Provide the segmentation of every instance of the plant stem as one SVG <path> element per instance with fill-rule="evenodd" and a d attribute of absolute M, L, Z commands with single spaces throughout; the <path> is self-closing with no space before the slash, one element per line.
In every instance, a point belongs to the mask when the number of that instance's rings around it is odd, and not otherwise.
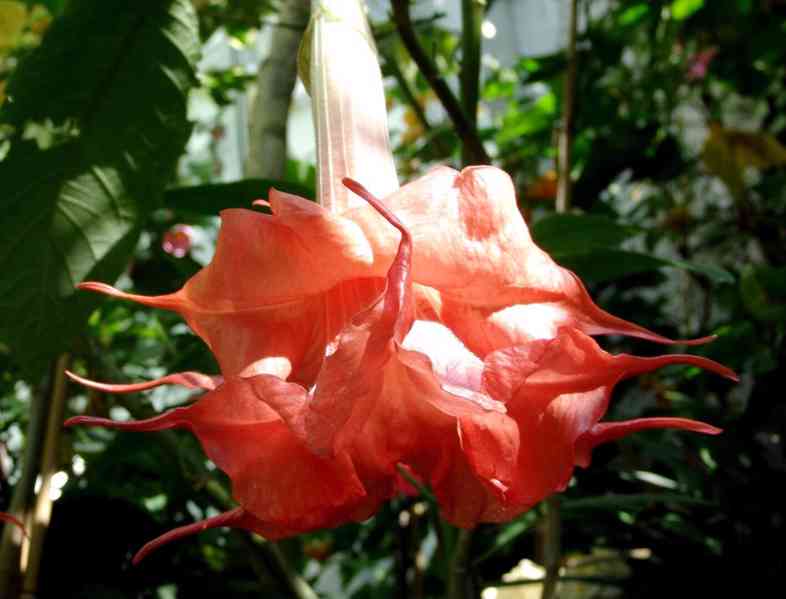
<path fill-rule="evenodd" d="M 560 503 L 556 496 L 550 496 L 544 504 L 545 514 L 542 531 L 542 557 L 546 571 L 543 583 L 541 599 L 552 599 L 555 595 L 558 582 L 561 558 L 561 545 L 560 541 L 561 531 Z"/>
<path fill-rule="evenodd" d="M 295 570 L 277 544 L 250 533 L 243 536 L 247 545 L 255 551 L 249 552 L 249 558 L 257 571 L 267 569 L 284 588 L 293 599 L 318 599 L 317 594 Z M 230 495 L 221 483 L 214 479 L 210 479 L 204 484 L 204 489 L 221 508 L 227 510 L 234 508 L 235 504 Z"/>
<path fill-rule="evenodd" d="M 470 549 L 474 530 L 470 530 L 460 529 L 457 536 L 451 561 L 448 576 L 447 595 L 448 599 L 472 599 L 474 596 L 471 579 L 469 575 Z"/>
<path fill-rule="evenodd" d="M 41 385 L 32 396 L 30 404 L 30 413 L 25 440 L 25 446 L 21 478 L 15 486 L 11 503 L 8 512 L 24 523 L 29 530 L 31 519 L 32 503 L 39 462 L 44 442 L 47 420 L 47 412 L 50 399 L 52 376 L 56 368 L 55 361 Z M 15 526 L 6 525 L 3 530 L 2 541 L 0 548 L 0 597 L 13 597 L 17 595 L 20 569 L 20 554 L 23 541 L 23 533 Z"/>
<path fill-rule="evenodd" d="M 51 395 L 48 408 L 47 420 L 39 472 L 41 483 L 32 514 L 32 521 L 28 526 L 29 538 L 22 544 L 21 559 L 21 571 L 23 576 L 22 597 L 36 597 L 44 540 L 50 523 L 52 510 L 51 483 L 53 475 L 58 471 L 60 464 L 60 445 L 63 427 L 64 412 L 67 395 L 67 379 L 65 373 L 71 358 L 68 354 L 62 354 L 55 363 L 55 369 L 52 375 L 53 381 Z"/>
<path fill-rule="evenodd" d="M 462 59 L 460 75 L 461 91 L 461 98 L 464 112 L 473 130 L 477 133 L 477 112 L 479 99 L 481 51 L 482 42 L 481 27 L 484 15 L 484 0 L 462 0 Z M 462 144 L 462 161 L 465 166 L 474 163 L 471 147 L 467 144 Z"/>
<path fill-rule="evenodd" d="M 559 158 L 558 171 L 558 186 L 556 204 L 557 212 L 565 212 L 569 210 L 571 205 L 572 187 L 571 173 L 574 118 L 575 94 L 577 67 L 576 39 L 577 35 L 577 0 L 567 0 L 570 4 L 569 38 L 566 50 L 567 56 L 567 61 L 563 92 L 562 125 L 559 138 L 558 154 Z"/>
<path fill-rule="evenodd" d="M 393 17 L 400 36 L 411 57 L 435 93 L 445 109 L 463 143 L 467 148 L 467 155 L 472 163 L 479 164 L 490 164 L 490 159 L 484 148 L 473 123 L 468 117 L 458 100 L 445 81 L 440 75 L 435 65 L 419 42 L 412 23 L 409 6 L 409 0 L 392 0 Z"/>
<path fill-rule="evenodd" d="M 570 209 L 572 192 L 572 182 L 571 178 L 574 111 L 577 68 L 576 40 L 577 34 L 577 0 L 566 0 L 570 3 L 569 36 L 566 50 L 567 60 L 563 96 L 563 117 L 559 140 L 558 186 L 556 204 L 556 213 L 565 213 Z M 561 558 L 560 538 L 561 534 L 560 501 L 553 495 L 544 502 L 545 513 L 541 531 L 541 554 L 546 570 L 542 591 L 541 599 L 552 599 L 555 595 L 558 581 Z"/>

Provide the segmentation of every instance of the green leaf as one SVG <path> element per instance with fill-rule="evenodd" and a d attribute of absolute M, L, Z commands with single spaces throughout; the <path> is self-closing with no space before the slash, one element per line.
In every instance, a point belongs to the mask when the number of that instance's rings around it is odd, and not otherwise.
<path fill-rule="evenodd" d="M 564 214 L 552 214 L 538 221 L 532 228 L 532 235 L 537 244 L 551 254 L 562 254 L 579 253 L 598 248 L 608 248 L 617 246 L 630 237 L 641 231 L 635 227 L 622 225 L 606 217 L 590 215 Z"/>
<path fill-rule="evenodd" d="M 586 282 L 597 283 L 611 281 L 635 274 L 654 271 L 666 267 L 678 268 L 695 272 L 704 276 L 716 283 L 733 283 L 735 279 L 729 272 L 717 267 L 661 258 L 642 253 L 610 248 L 599 248 L 585 252 L 555 253 L 551 256 L 561 265 L 574 271 Z"/>
<path fill-rule="evenodd" d="M 619 24 L 624 26 L 631 25 L 636 23 L 649 13 L 650 7 L 647 3 L 642 2 L 629 7 L 626 7 L 620 15 L 618 19 Z"/>
<path fill-rule="evenodd" d="M 491 546 L 473 562 L 477 564 L 484 561 L 515 541 L 518 538 L 533 528 L 538 518 L 535 510 L 526 513 L 516 520 L 500 528 Z"/>
<path fill-rule="evenodd" d="M 740 292 L 746 307 L 757 320 L 775 322 L 786 320 L 786 268 L 760 267 L 747 270 L 740 281 Z"/>
<path fill-rule="evenodd" d="M 704 6 L 704 0 L 673 0 L 671 7 L 671 11 L 672 17 L 676 20 L 684 20 Z"/>
<path fill-rule="evenodd" d="M 530 107 L 520 112 L 516 111 L 513 115 L 505 118 L 505 127 L 498 136 L 499 143 L 506 143 L 551 127 L 557 111 L 557 99 L 554 93 L 550 91 L 532 103 Z"/>
<path fill-rule="evenodd" d="M 532 228 L 533 239 L 561 265 L 574 271 L 585 281 L 596 283 L 609 281 L 640 273 L 653 271 L 665 267 L 674 267 L 698 273 L 717 283 L 734 283 L 734 276 L 718 267 L 662 258 L 643 253 L 619 249 L 621 243 L 642 231 L 635 227 L 620 224 L 608 218 L 594 215 L 564 214 L 553 214 L 538 221 Z"/>
<path fill-rule="evenodd" d="M 126 265 L 134 246 L 141 220 L 158 201 L 191 131 L 186 116 L 187 93 L 194 81 L 194 68 L 199 48 L 196 18 L 190 0 L 144 3 L 133 0 L 94 1 L 72 0 L 65 14 L 54 22 L 41 44 L 18 68 L 8 86 L 8 98 L 0 114 L 0 122 L 16 129 L 9 153 L 0 164 L 0 180 L 3 186 L 3 209 L 0 215 L 0 268 L 5 275 L 0 283 L 0 336 L 20 363 L 32 368 L 67 348 L 97 300 L 90 294 L 75 292 L 74 285 L 87 278 L 114 281 Z M 21 137 L 30 128 L 47 133 L 38 137 L 39 145 Z"/>
<path fill-rule="evenodd" d="M 249 208 L 254 200 L 267 197 L 271 188 L 309 198 L 314 198 L 314 190 L 297 183 L 261 179 L 246 179 L 237 182 L 213 184 L 173 188 L 166 191 L 164 197 L 165 206 L 172 209 L 202 215 L 216 215 L 222 210 L 230 208 Z"/>

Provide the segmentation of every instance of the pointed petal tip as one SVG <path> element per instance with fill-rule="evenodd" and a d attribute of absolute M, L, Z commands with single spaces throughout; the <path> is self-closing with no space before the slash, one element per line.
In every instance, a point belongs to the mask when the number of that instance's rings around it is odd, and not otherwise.
<path fill-rule="evenodd" d="M 86 387 L 110 393 L 131 393 L 144 391 L 165 385 L 178 385 L 190 389 L 199 389 L 209 391 L 214 390 L 223 383 L 223 377 L 206 375 L 198 372 L 189 371 L 167 375 L 160 378 L 138 383 L 124 384 L 112 384 L 95 381 L 81 377 L 69 371 L 65 371 L 67 377 L 73 381 Z"/>
<path fill-rule="evenodd" d="M 107 284 L 94 281 L 84 281 L 76 285 L 76 289 L 92 291 L 112 295 L 122 294 L 122 292 Z"/>
<path fill-rule="evenodd" d="M 154 296 L 148 296 L 124 292 L 108 284 L 94 281 L 87 281 L 77 284 L 76 288 L 80 290 L 85 290 L 104 294 L 114 298 L 132 301 L 151 307 L 176 311 L 182 311 L 187 303 L 179 296 L 179 292 L 169 294 Z"/>
<path fill-rule="evenodd" d="M 717 339 L 718 335 L 711 335 L 694 339 L 680 340 L 674 340 L 670 343 L 674 344 L 678 344 L 690 346 L 694 346 L 703 345 L 712 342 Z"/>
<path fill-rule="evenodd" d="M 92 426 L 112 426 L 118 423 L 109 419 L 102 418 L 83 415 L 79 415 L 67 419 L 63 424 L 64 427 L 81 426 L 79 425 Z"/>
<path fill-rule="evenodd" d="M 645 358 L 621 354 L 617 358 L 625 367 L 625 377 L 641 374 L 666 366 L 684 364 L 693 366 L 707 370 L 734 382 L 739 382 L 739 377 L 733 370 L 715 361 L 705 357 L 689 354 L 670 354 Z"/>
<path fill-rule="evenodd" d="M 119 421 L 108 418 L 81 415 L 69 418 L 64 423 L 65 427 L 78 426 L 103 427 L 118 430 L 134 432 L 152 432 L 175 428 L 190 427 L 190 422 L 186 416 L 188 408 L 176 408 L 151 418 L 140 420 Z"/>

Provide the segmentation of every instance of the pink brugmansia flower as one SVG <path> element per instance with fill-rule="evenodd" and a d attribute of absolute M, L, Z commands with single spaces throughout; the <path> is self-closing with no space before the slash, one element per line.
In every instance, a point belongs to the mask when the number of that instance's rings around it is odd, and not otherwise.
<path fill-rule="evenodd" d="M 169 229 L 163 236 L 162 245 L 162 249 L 167 253 L 179 258 L 184 257 L 190 251 L 193 241 L 193 229 L 190 225 L 178 224 Z"/>
<path fill-rule="evenodd" d="M 379 68 L 361 60 L 349 73 L 366 72 L 380 84 L 365 104 L 382 109 L 366 124 L 352 96 L 330 82 L 347 74 L 335 65 L 356 59 L 371 48 L 364 20 L 351 2 L 338 2 L 329 20 L 316 15 L 312 52 L 332 58 L 329 66 L 312 60 L 312 81 L 319 136 L 321 205 L 274 190 L 266 203 L 272 214 L 239 209 L 224 211 L 214 260 L 174 294 L 152 297 L 128 294 L 101 283 L 83 283 L 80 287 L 180 313 L 216 355 L 222 376 L 182 373 L 135 385 L 108 385 L 71 376 L 83 384 L 111 392 L 133 392 L 168 383 L 207 391 L 196 403 L 141 422 L 117 422 L 83 415 L 68 422 L 136 431 L 187 428 L 199 438 L 208 456 L 230 476 L 238 509 L 164 535 L 146 546 L 136 559 L 166 541 L 213 526 L 237 526 L 274 538 L 370 517 L 381 503 L 402 488 L 398 475 L 401 466 L 433 488 L 446 520 L 463 527 L 509 520 L 549 495 L 565 488 L 576 465 L 588 466 L 593 447 L 641 429 L 669 427 L 714 434 L 717 428 L 682 418 L 656 418 L 603 424 L 613 386 L 624 378 L 676 363 L 696 365 L 733 379 L 733 372 L 705 358 L 683 354 L 646 358 L 604 353 L 590 335 L 622 334 L 662 343 L 677 343 L 611 315 L 595 305 L 577 276 L 557 265 L 534 244 L 518 210 L 512 182 L 504 172 L 492 167 L 472 167 L 459 172 L 443 166 L 398 189 L 388 148 Z M 374 185 L 377 197 L 354 180 L 337 178 L 358 171 Z M 332 27 L 346 27 L 343 36 L 327 35 Z M 350 47 L 354 35 L 363 43 Z M 364 152 L 369 143 L 377 154 Z"/>
<path fill-rule="evenodd" d="M 686 75 L 687 81 L 696 81 L 704 79 L 709 72 L 709 68 L 711 63 L 717 55 L 720 50 L 716 47 L 710 47 L 698 52 L 689 58 L 688 62 L 689 66 Z"/>

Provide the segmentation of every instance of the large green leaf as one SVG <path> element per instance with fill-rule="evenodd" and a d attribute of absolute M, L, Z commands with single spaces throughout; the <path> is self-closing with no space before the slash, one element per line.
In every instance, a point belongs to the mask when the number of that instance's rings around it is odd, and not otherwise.
<path fill-rule="evenodd" d="M 8 86 L 8 98 L 0 115 L 0 122 L 16 130 L 7 157 L 0 164 L 2 195 L 0 254 L 0 339 L 10 347 L 19 362 L 31 367 L 67 348 L 73 335 L 80 329 L 96 300 L 88 294 L 74 292 L 74 285 L 88 277 L 112 282 L 123 270 L 131 254 L 142 218 L 158 203 L 191 130 L 186 116 L 187 92 L 195 80 L 194 67 L 200 49 L 196 19 L 190 0 L 139 2 L 135 0 L 71 0 L 65 14 L 54 22 L 42 43 L 18 68 Z M 37 143 L 29 139 L 36 132 Z"/>
<path fill-rule="evenodd" d="M 544 218 L 532 227 L 532 234 L 535 241 L 563 266 L 575 271 L 585 281 L 595 283 L 610 281 L 631 275 L 660 269 L 666 267 L 678 268 L 695 272 L 717 283 L 733 283 L 735 277 L 720 267 L 685 262 L 622 249 L 618 247 L 625 240 L 641 231 L 635 227 L 622 225 L 608 218 L 593 215 L 555 214 Z"/>
<path fill-rule="evenodd" d="M 642 230 L 635 227 L 622 225 L 609 218 L 595 215 L 561 214 L 552 214 L 539 220 L 532 228 L 532 234 L 537 243 L 547 251 L 552 254 L 582 253 L 592 249 L 615 247 Z"/>

